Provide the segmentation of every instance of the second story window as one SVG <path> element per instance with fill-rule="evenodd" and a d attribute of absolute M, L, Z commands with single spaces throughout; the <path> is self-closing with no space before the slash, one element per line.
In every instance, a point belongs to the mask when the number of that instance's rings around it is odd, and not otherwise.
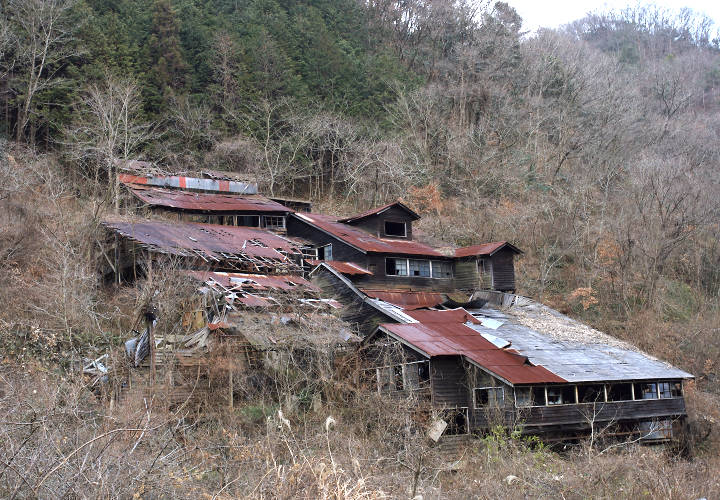
<path fill-rule="evenodd" d="M 264 227 L 268 229 L 275 230 L 285 230 L 285 216 L 263 216 Z"/>
<path fill-rule="evenodd" d="M 399 237 L 407 237 L 406 222 L 401 222 L 385 220 L 384 223 L 384 234 L 388 236 Z"/>
<path fill-rule="evenodd" d="M 452 278 L 453 274 L 451 262 L 441 261 L 433 261 L 422 259 L 386 258 L 386 275 L 391 276 L 404 276 L 430 278 Z"/>
<path fill-rule="evenodd" d="M 430 261 L 426 260 L 414 260 L 410 259 L 409 262 L 409 276 L 426 277 L 430 277 Z"/>
<path fill-rule="evenodd" d="M 402 259 L 386 258 L 386 275 L 393 276 L 408 276 L 408 268 L 407 259 Z"/>

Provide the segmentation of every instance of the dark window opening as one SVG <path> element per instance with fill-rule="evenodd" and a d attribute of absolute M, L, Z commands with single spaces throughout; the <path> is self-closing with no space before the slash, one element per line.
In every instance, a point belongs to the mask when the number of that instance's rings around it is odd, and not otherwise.
<path fill-rule="evenodd" d="M 236 226 L 251 227 L 259 227 L 260 223 L 260 219 L 259 216 L 247 215 L 236 216 Z"/>
<path fill-rule="evenodd" d="M 672 382 L 670 387 L 671 393 L 671 397 L 682 397 L 682 383 L 680 382 Z"/>
<path fill-rule="evenodd" d="M 485 259 L 479 259 L 478 262 L 478 270 L 482 273 L 487 273 L 487 264 Z"/>
<path fill-rule="evenodd" d="M 386 220 L 384 224 L 385 228 L 385 235 L 390 236 L 402 237 L 406 237 L 407 233 L 406 232 L 406 222 L 400 222 L 388 221 Z"/>
<path fill-rule="evenodd" d="M 395 390 L 400 391 L 404 390 L 403 373 L 403 369 L 402 365 L 398 365 L 393 367 L 393 374 L 394 386 Z"/>
<path fill-rule="evenodd" d="M 516 387 L 515 390 L 516 405 L 519 407 L 526 406 L 533 406 L 532 392 L 532 388 L 528 387 Z"/>
<path fill-rule="evenodd" d="M 467 417 L 465 409 L 456 409 L 454 410 L 446 410 L 441 417 L 448 425 L 444 433 L 446 435 L 459 435 L 468 433 L 467 426 Z"/>
<path fill-rule="evenodd" d="M 612 384 L 608 386 L 608 401 L 630 401 L 633 399 L 632 394 L 632 385 L 628 383 L 622 384 Z"/>
<path fill-rule="evenodd" d="M 604 386 L 602 385 L 578 385 L 578 403 L 586 403 L 603 402 L 605 401 Z"/>
<path fill-rule="evenodd" d="M 531 395 L 532 401 L 534 406 L 545 406 L 546 404 L 545 392 L 545 388 L 541 386 L 542 387 L 531 387 Z"/>

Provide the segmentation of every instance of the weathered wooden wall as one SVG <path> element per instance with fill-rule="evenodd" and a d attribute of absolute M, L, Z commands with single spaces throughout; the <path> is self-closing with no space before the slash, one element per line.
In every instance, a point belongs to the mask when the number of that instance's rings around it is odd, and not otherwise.
<path fill-rule="evenodd" d="M 367 259 L 366 254 L 328 234 L 295 217 L 288 217 L 286 225 L 288 236 L 296 236 L 308 240 L 315 246 L 320 246 L 332 244 L 333 260 L 342 261 L 353 262 L 363 267 L 367 267 Z"/>
<path fill-rule="evenodd" d="M 493 255 L 490 259 L 492 267 L 492 288 L 501 291 L 515 291 L 514 254 L 509 248 L 503 248 Z"/>

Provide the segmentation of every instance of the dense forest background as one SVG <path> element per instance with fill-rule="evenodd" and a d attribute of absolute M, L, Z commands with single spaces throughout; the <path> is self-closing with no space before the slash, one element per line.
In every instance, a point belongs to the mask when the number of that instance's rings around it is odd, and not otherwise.
<path fill-rule="evenodd" d="M 62 359 L 67 352 L 93 345 L 99 349 L 118 344 L 123 332 L 117 302 L 97 281 L 99 220 L 116 209 L 113 173 L 127 159 L 147 160 L 168 173 L 226 169 L 257 181 L 264 193 L 312 199 L 318 211 L 345 214 L 400 198 L 424 215 L 419 227 L 424 238 L 438 245 L 509 240 L 526 252 L 519 262 L 519 293 L 528 294 L 696 374 L 694 404 L 704 423 L 720 421 L 718 378 L 720 369 L 720 39 L 714 22 L 689 10 L 671 12 L 653 6 L 591 14 L 561 29 L 525 33 L 520 16 L 508 4 L 463 0 L 0 0 L 0 166 L 0 297 L 6 306 L 0 325 L 9 335 L 5 351 L 21 357 L 33 353 Z"/>

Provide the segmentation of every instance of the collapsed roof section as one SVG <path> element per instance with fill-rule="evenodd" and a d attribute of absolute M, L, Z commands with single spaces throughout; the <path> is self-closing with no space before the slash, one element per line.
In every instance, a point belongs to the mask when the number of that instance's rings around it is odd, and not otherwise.
<path fill-rule="evenodd" d="M 317 266 L 323 263 L 341 273 L 347 275 L 372 275 L 373 273 L 363 267 L 351 262 L 341 261 L 324 261 L 313 259 L 306 259 L 306 263 L 312 266 Z"/>
<path fill-rule="evenodd" d="M 274 270 L 284 272 L 300 272 L 299 261 L 301 255 L 300 244 L 291 240 L 269 232 L 242 227 L 195 223 L 175 223 L 156 221 L 128 221 L 106 220 L 103 225 L 124 238 L 154 253 L 199 259 L 212 266 L 227 267 L 238 269 Z"/>
<path fill-rule="evenodd" d="M 363 253 L 382 253 L 404 255 L 416 255 L 434 257 L 450 257 L 427 245 L 411 240 L 384 239 L 376 237 L 362 230 L 341 222 L 335 217 L 326 215 L 301 213 L 296 213 L 292 215 L 323 232 L 340 240 Z"/>
<path fill-rule="evenodd" d="M 261 195 L 237 195 L 176 190 L 142 185 L 125 183 L 129 190 L 133 195 L 144 203 L 151 206 L 184 211 L 220 212 L 239 213 L 274 213 L 285 215 L 293 211 L 292 210 Z"/>

